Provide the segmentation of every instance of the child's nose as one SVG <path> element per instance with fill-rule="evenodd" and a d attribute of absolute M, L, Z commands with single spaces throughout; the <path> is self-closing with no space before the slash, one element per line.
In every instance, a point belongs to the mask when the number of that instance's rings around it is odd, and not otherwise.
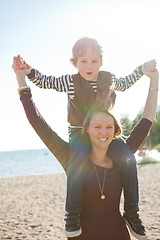
<path fill-rule="evenodd" d="M 92 63 L 88 63 L 87 66 L 88 69 L 91 69 L 92 67 Z"/>

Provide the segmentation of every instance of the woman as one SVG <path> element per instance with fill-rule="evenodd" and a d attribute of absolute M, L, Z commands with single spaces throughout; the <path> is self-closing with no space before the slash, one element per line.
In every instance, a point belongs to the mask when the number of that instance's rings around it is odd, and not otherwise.
<path fill-rule="evenodd" d="M 93 240 L 101 239 L 102 240 L 129 240 L 130 238 L 124 220 L 119 211 L 119 205 L 122 188 L 119 169 L 116 168 L 113 163 L 111 158 L 107 153 L 111 142 L 120 135 L 121 131 L 117 122 L 111 114 L 104 110 L 93 107 L 88 114 L 85 121 L 83 130 L 85 135 L 90 141 L 92 148 L 86 171 L 86 175 L 83 192 L 83 210 L 81 217 L 82 234 L 74 239 Z M 36 108 L 33 102 L 30 90 L 25 81 L 25 75 L 24 70 L 15 71 L 19 87 L 19 91 L 24 108 L 29 121 L 37 133 L 49 149 L 59 161 L 66 172 L 70 156 L 70 148 L 68 143 L 64 141 L 49 127 Z M 146 74 L 150 77 L 150 87 L 148 96 L 141 121 L 138 124 L 132 132 L 126 142 L 124 149 L 121 149 L 121 138 L 118 142 L 119 152 L 116 152 L 114 157 L 127 157 L 126 161 L 128 165 L 135 161 L 133 154 L 142 143 L 147 135 L 155 116 L 156 110 L 158 87 L 158 70 Z M 146 234 L 140 239 L 147 239 Z"/>

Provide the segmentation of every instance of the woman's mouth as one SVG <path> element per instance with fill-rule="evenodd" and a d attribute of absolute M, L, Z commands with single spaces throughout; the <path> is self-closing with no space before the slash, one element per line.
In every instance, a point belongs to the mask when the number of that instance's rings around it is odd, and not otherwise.
<path fill-rule="evenodd" d="M 97 138 L 101 141 L 104 142 L 108 140 L 108 138 Z"/>

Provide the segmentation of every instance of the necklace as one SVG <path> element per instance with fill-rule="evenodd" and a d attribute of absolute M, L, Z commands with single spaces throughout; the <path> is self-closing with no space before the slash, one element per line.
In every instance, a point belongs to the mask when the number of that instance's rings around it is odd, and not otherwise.
<path fill-rule="evenodd" d="M 103 181 L 102 186 L 101 186 L 98 174 L 96 167 L 96 166 L 93 162 L 94 170 L 95 168 L 96 175 L 98 182 L 99 187 L 101 195 L 100 199 L 101 198 L 103 201 L 105 198 L 104 191 L 104 187 L 106 176 L 106 169 L 105 167 Z"/>

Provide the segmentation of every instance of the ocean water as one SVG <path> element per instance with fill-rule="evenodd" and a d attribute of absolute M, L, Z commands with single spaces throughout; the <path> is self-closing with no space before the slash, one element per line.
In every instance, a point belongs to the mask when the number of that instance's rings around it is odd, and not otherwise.
<path fill-rule="evenodd" d="M 37 150 L 24 150 L 16 151 L 0 152 L 0 178 L 3 178 L 17 176 L 24 176 L 42 174 L 49 174 L 61 172 L 65 172 L 57 160 L 50 152 L 48 149 L 39 149 Z"/>
<path fill-rule="evenodd" d="M 60 173 L 65 172 L 57 160 L 51 153 L 48 149 L 39 149 L 37 150 L 24 150 L 16 151 L 0 152 L 0 178 L 4 178 L 16 176 L 24 176 L 41 174 L 45 174 Z M 154 150 L 152 150 L 149 154 L 149 156 L 155 159 L 160 161 L 160 153 Z M 136 156 L 137 161 L 141 160 L 141 158 L 138 154 L 138 152 L 137 151 Z"/>

